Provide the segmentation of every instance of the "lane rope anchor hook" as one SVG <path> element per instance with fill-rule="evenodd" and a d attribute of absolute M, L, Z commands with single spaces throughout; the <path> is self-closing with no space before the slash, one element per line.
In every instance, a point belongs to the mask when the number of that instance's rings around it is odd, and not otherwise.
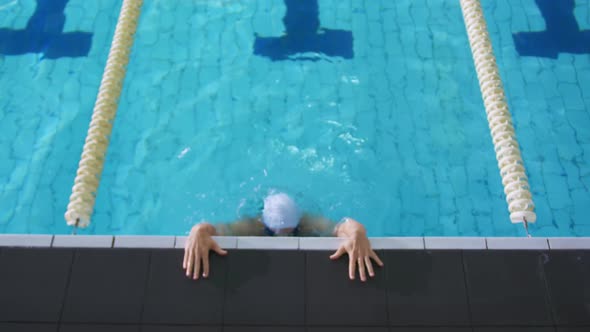
<path fill-rule="evenodd" d="M 523 215 L 523 225 L 525 229 L 525 231 L 527 235 L 528 238 L 532 237 L 530 233 L 529 234 L 528 226 L 528 222 L 525 215 L 524 217 Z"/>
<path fill-rule="evenodd" d="M 80 221 L 80 218 L 77 218 L 74 225 L 73 224 L 73 228 L 72 235 L 77 235 L 78 225 Z"/>

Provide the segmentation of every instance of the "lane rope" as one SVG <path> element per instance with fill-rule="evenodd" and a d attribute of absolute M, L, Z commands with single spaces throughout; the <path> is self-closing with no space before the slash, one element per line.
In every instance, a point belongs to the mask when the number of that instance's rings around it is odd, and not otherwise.
<path fill-rule="evenodd" d="M 113 39 L 94 108 L 92 117 L 70 198 L 65 215 L 67 225 L 84 228 L 88 226 L 93 212 L 96 196 L 105 159 L 114 120 L 126 73 L 126 68 L 128 63 L 141 10 L 143 0 L 124 0 L 120 12 Z"/>
<path fill-rule="evenodd" d="M 536 221 L 535 206 L 533 202 L 529 184 L 507 103 L 503 86 L 499 73 L 480 0 L 461 0 L 460 2 L 482 95 L 496 155 L 512 223 L 523 223 L 528 229 L 528 223 Z"/>

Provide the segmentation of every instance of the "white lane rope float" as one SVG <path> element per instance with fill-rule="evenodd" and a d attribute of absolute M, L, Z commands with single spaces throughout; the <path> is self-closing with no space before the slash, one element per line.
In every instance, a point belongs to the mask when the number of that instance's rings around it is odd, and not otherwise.
<path fill-rule="evenodd" d="M 460 0 L 461 7 L 483 99 L 496 155 L 512 223 L 523 223 L 528 235 L 528 222 L 536 222 L 535 206 L 533 202 L 527 176 L 512 122 L 499 72 L 494 54 L 480 0 Z"/>
<path fill-rule="evenodd" d="M 124 0 L 121 9 L 107 61 L 104 71 L 88 132 L 65 216 L 67 224 L 71 226 L 84 228 L 88 226 L 94 209 L 95 200 L 108 146 L 113 123 L 115 117 L 128 63 L 141 10 L 143 0 Z"/>

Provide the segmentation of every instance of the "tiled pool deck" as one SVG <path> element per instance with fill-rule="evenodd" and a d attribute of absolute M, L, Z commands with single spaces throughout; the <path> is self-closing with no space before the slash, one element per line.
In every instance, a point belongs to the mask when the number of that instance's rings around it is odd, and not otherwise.
<path fill-rule="evenodd" d="M 227 257 L 211 256 L 212 267 L 210 279 L 195 281 L 185 278 L 181 267 L 185 237 L 94 236 L 2 235 L 0 241 L 0 331 L 280 331 L 376 331 L 548 331 L 590 331 L 590 238 L 372 238 L 372 242 L 386 265 L 368 283 L 347 279 L 347 259 L 331 262 L 328 257 L 340 240 L 335 238 L 218 238 L 221 245 L 230 250 Z"/>

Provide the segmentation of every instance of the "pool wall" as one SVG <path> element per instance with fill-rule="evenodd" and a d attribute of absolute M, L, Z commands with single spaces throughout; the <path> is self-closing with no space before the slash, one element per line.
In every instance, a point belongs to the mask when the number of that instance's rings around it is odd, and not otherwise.
<path fill-rule="evenodd" d="M 23 331 L 215 331 L 349 331 L 399 332 L 482 331 L 587 331 L 590 325 L 589 295 L 586 282 L 590 279 L 590 250 L 559 250 L 564 243 L 557 239 L 518 239 L 518 243 L 529 243 L 529 250 L 484 250 L 502 248 L 502 239 L 465 239 L 465 250 L 451 249 L 435 238 L 395 239 L 371 239 L 386 266 L 377 270 L 375 278 L 365 283 L 347 278 L 348 261 L 344 258 L 334 262 L 328 258 L 339 239 L 279 239 L 284 245 L 251 238 L 219 238 L 224 246 L 250 249 L 230 249 L 227 257 L 211 256 L 211 271 L 209 279 L 194 281 L 185 277 L 181 267 L 183 251 L 170 246 L 182 243 L 182 238 L 167 237 L 157 238 L 105 237 L 68 239 L 63 236 L 28 236 L 27 247 L 17 247 L 16 236 L 3 236 L 0 244 L 0 330 L 4 332 Z M 116 248 L 82 248 L 100 243 Z M 388 250 L 387 246 L 392 244 L 406 250 Z M 446 250 L 423 250 L 424 246 L 441 248 Z M 29 248 L 44 241 L 45 247 Z M 264 244 L 272 250 L 257 250 Z"/>

